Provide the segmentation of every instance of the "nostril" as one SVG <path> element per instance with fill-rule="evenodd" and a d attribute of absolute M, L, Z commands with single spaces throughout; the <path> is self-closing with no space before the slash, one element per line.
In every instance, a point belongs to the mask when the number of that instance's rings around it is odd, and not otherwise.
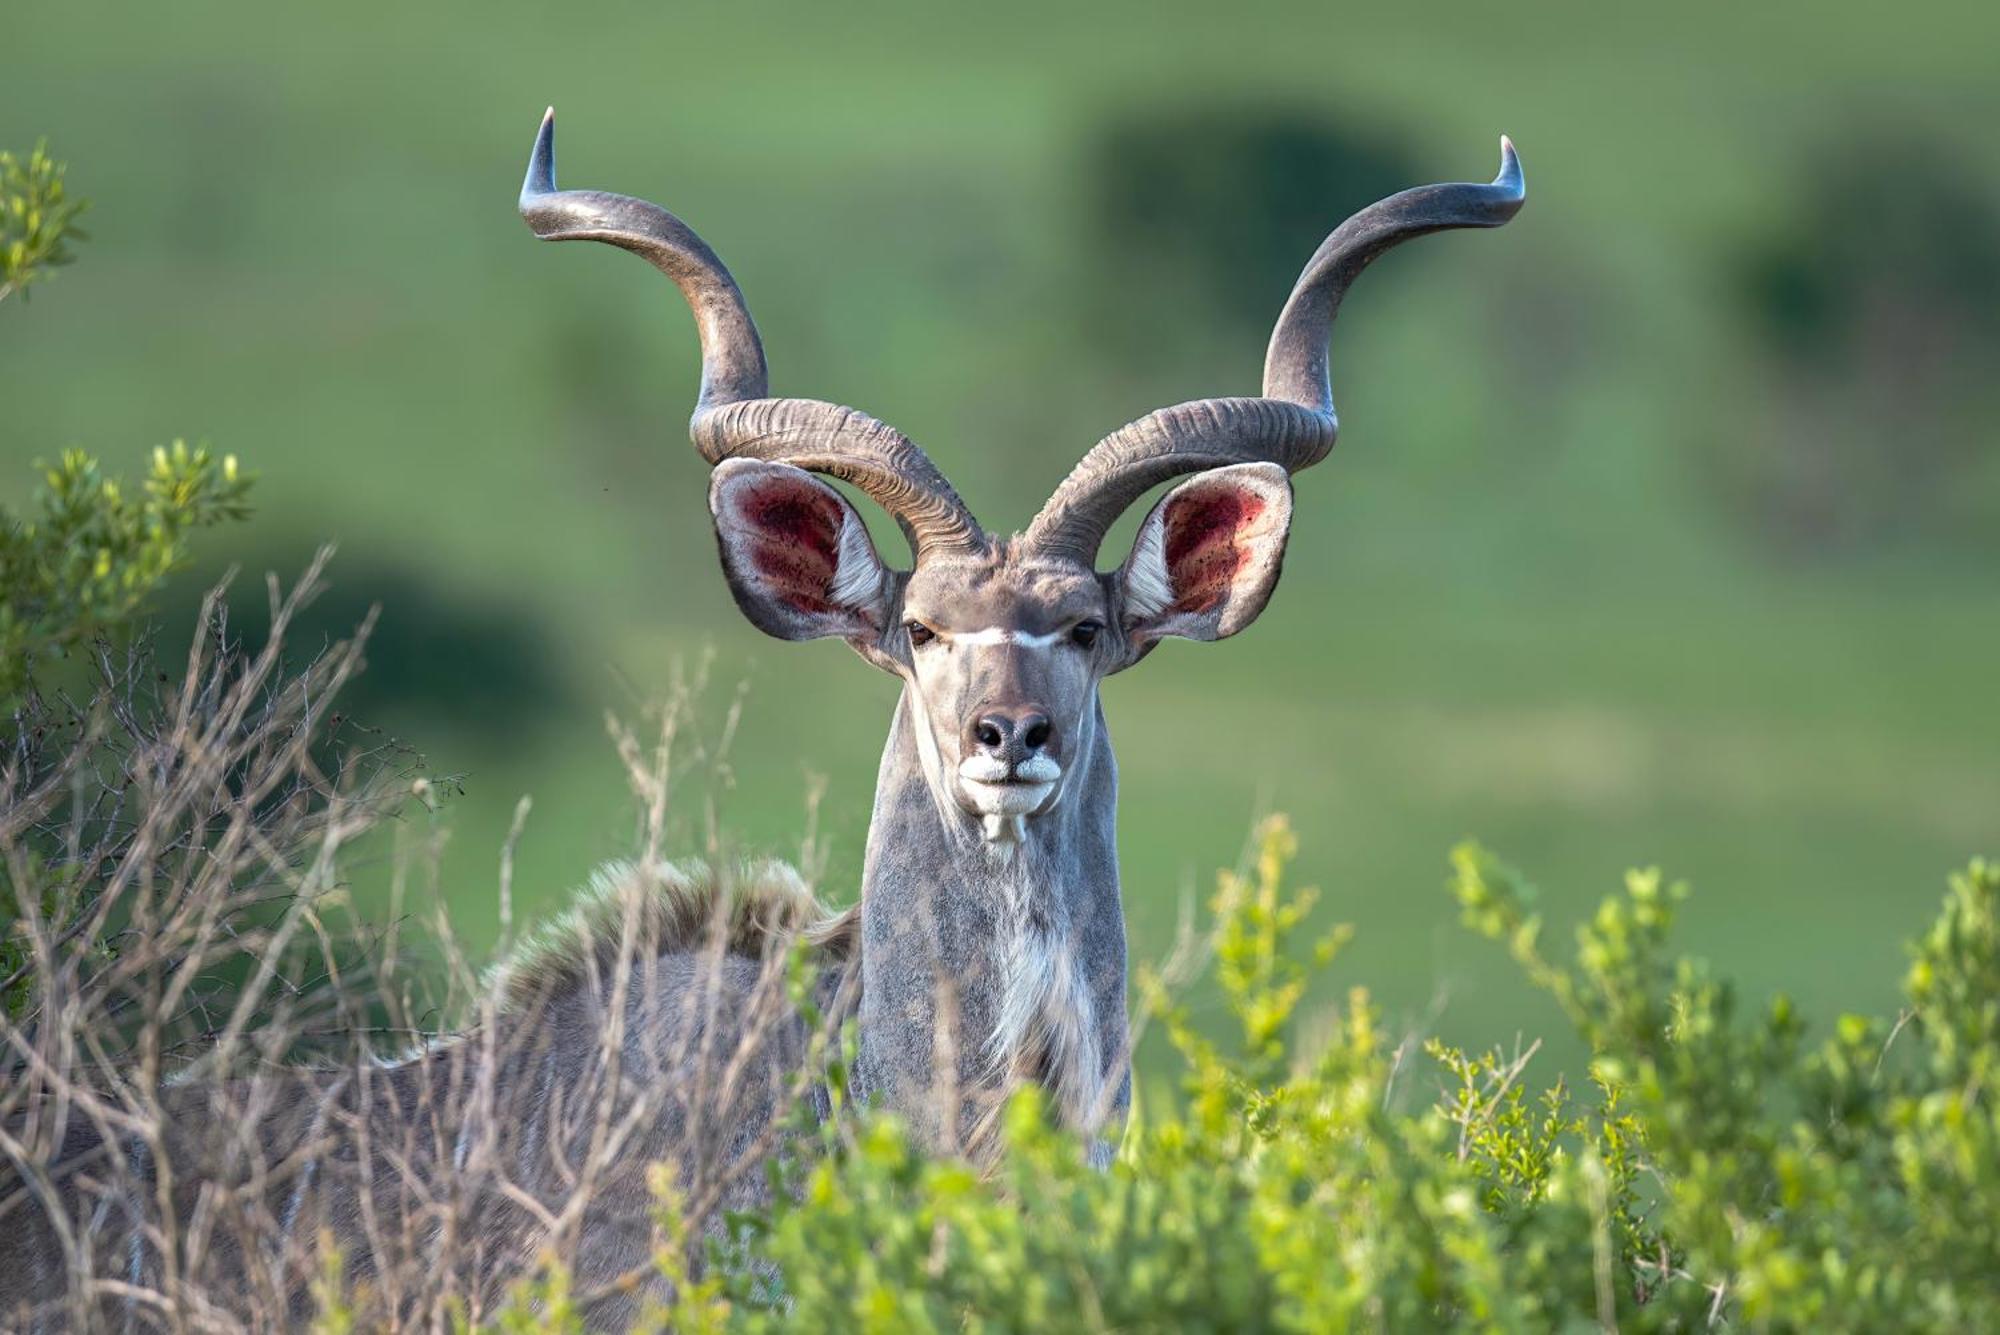
<path fill-rule="evenodd" d="M 1045 715 L 1036 714 L 1029 717 L 1023 730 L 1022 741 L 1027 752 L 1037 751 L 1048 742 L 1051 731 L 1051 723 Z"/>
<path fill-rule="evenodd" d="M 1003 731 L 992 718 L 983 718 L 976 725 L 974 735 L 979 744 L 988 748 L 997 749 L 1003 746 L 1005 739 Z"/>

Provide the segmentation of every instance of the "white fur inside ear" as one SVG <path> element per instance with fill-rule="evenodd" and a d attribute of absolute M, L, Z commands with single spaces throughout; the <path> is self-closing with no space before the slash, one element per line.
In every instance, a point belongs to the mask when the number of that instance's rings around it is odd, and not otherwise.
<path fill-rule="evenodd" d="M 1138 536 L 1125 573 L 1125 598 L 1128 623 L 1142 623 L 1156 618 L 1173 604 L 1174 598 L 1164 556 L 1164 526 L 1149 515 Z"/>
<path fill-rule="evenodd" d="M 851 509 L 844 516 L 839 536 L 835 571 L 828 589 L 830 601 L 836 606 L 852 610 L 865 610 L 871 608 L 879 596 L 881 567 L 864 524 Z"/>

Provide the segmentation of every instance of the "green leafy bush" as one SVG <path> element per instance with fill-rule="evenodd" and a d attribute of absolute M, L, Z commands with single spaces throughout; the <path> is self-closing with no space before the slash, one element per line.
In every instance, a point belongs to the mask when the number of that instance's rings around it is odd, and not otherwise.
<path fill-rule="evenodd" d="M 24 159 L 9 151 L 0 151 L 0 301 L 19 290 L 26 300 L 28 285 L 50 276 L 50 271 L 73 260 L 70 243 L 87 237 L 75 224 L 75 219 L 88 207 L 87 202 L 68 197 L 65 185 L 65 165 L 49 157 L 45 143 L 41 143 Z"/>
<path fill-rule="evenodd" d="M 177 442 L 154 450 L 149 471 L 136 491 L 103 474 L 97 461 L 81 450 L 65 450 L 56 466 L 44 470 L 43 484 L 26 519 L 0 512 L 0 700 L 12 704 L 26 688 L 40 663 L 130 623 L 165 579 L 186 564 L 194 531 L 249 514 L 246 499 L 251 481 L 231 454 L 215 459 L 207 449 Z"/>
<path fill-rule="evenodd" d="M 1224 876 L 1214 901 L 1213 970 L 1241 1041 L 1227 1047 L 1203 1036 L 1157 972 L 1141 977 L 1145 1011 L 1183 1059 L 1182 1096 L 1174 1107 L 1141 1107 L 1110 1172 L 1089 1169 L 1079 1144 L 1054 1130 L 1032 1089 L 1012 1104 L 1007 1156 L 988 1179 L 960 1161 L 924 1159 L 887 1117 L 817 1132 L 824 1154 L 782 1166 L 777 1204 L 709 1240 L 701 1279 L 662 1174 L 659 1264 L 680 1286 L 676 1305 L 652 1317 L 662 1329 L 847 1331 L 1495 1329 L 1995 1329 L 2000 1309 L 2000 866 L 1979 861 L 1952 879 L 1940 919 L 1913 949 L 1905 1012 L 1891 1021 L 1845 1016 L 1817 1046 L 1782 999 L 1754 1014 L 1668 940 L 1685 889 L 1640 871 L 1580 929 L 1567 959 L 1545 955 L 1530 887 L 1475 845 L 1454 854 L 1451 888 L 1471 929 L 1502 944 L 1564 1009 L 1593 1054 L 1585 1083 L 1535 1079 L 1534 1052 L 1472 1054 L 1428 1044 L 1443 1093 L 1434 1103 L 1358 987 L 1317 1044 L 1300 1041 L 1298 1015 L 1308 970 L 1291 949 L 1311 896 L 1283 885 L 1293 835 L 1277 820 L 1264 828 L 1254 873 Z M 553 1269 L 523 1285 L 499 1329 L 574 1327 L 581 1308 Z M 1346 935 L 1337 932 L 1313 952 L 1323 968 Z"/>

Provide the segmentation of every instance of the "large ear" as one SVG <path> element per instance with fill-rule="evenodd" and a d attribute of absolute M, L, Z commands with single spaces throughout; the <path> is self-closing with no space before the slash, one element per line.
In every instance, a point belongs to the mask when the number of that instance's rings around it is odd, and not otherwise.
<path fill-rule="evenodd" d="M 1212 469 L 1170 490 L 1145 519 L 1120 577 L 1126 636 L 1142 647 L 1168 635 L 1211 641 L 1237 633 L 1257 617 L 1278 581 L 1292 513 L 1292 494 L 1286 469 L 1271 463 L 1247 463 Z"/>
<path fill-rule="evenodd" d="M 723 570 L 739 608 L 757 628 L 780 639 L 803 640 L 830 636 L 871 638 L 881 631 L 887 614 L 888 576 L 859 517 L 844 496 L 803 470 L 786 464 L 733 458 L 718 465 L 712 475 L 710 502 Z"/>

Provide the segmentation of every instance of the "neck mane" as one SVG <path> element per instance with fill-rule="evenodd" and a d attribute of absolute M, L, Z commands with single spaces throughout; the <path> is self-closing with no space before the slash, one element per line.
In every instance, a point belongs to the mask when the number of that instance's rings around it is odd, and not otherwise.
<path fill-rule="evenodd" d="M 1066 1125 L 1089 1134 L 1122 1117 L 1128 1097 L 1125 948 L 1115 844 L 1116 772 L 1100 706 L 1092 702 L 1090 735 L 1071 762 L 1057 806 L 1027 821 L 1019 841 L 988 842 L 979 820 L 933 789 L 920 751 L 919 722 L 907 692 L 898 703 L 880 768 L 863 878 L 859 1085 L 905 1119 L 928 1145 L 978 1150 L 989 1143 L 996 1112 L 1006 1094 L 1024 1079 L 1043 1083 Z"/>

